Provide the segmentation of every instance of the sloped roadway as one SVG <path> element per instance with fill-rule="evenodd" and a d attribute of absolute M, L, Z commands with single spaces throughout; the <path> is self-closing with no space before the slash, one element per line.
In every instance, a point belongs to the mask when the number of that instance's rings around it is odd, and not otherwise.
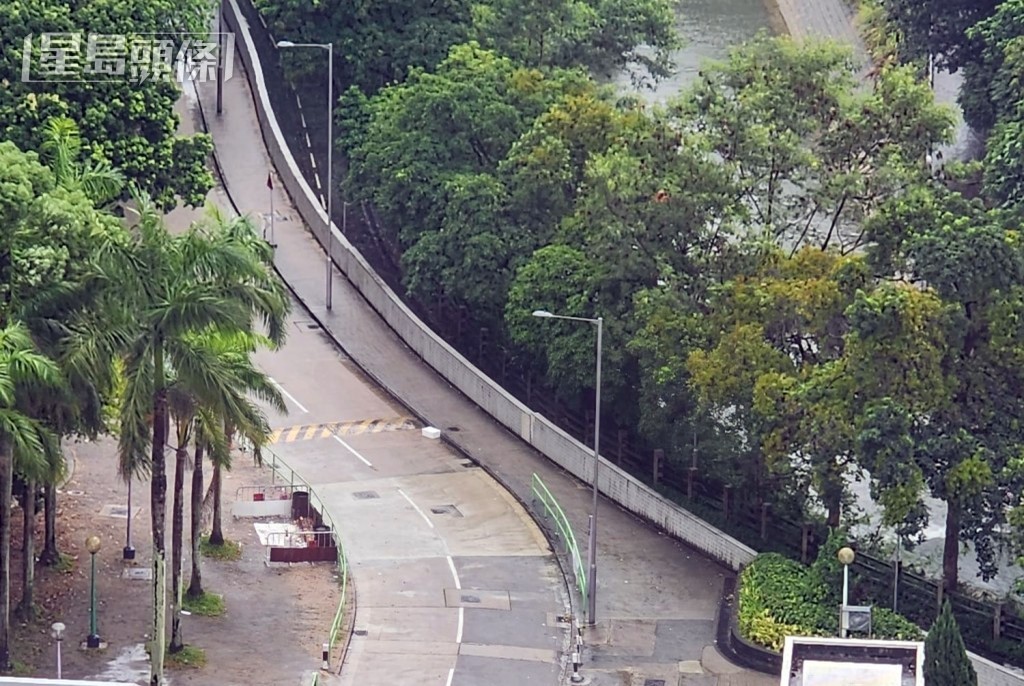
<path fill-rule="evenodd" d="M 555 621 L 565 610 L 564 581 L 541 532 L 519 503 L 484 472 L 435 439 L 426 438 L 401 407 L 376 390 L 330 342 L 297 306 L 289 327 L 289 340 L 281 352 L 259 354 L 257 362 L 282 389 L 290 410 L 288 416 L 272 415 L 272 450 L 312 484 L 338 525 L 350 562 L 356 602 L 355 630 L 341 674 L 341 683 L 354 686 L 380 686 L 404 683 L 444 686 L 550 684 L 558 682 L 566 630 Z"/>
<path fill-rule="evenodd" d="M 268 192 L 269 163 L 248 79 L 237 59 L 235 76 L 224 84 L 224 114 L 215 116 L 215 84 L 198 84 L 205 126 L 212 136 L 223 183 L 240 211 L 265 215 L 272 194 L 276 211 L 276 265 L 306 307 L 297 317 L 285 352 L 259 359 L 291 396 L 292 415 L 274 420 L 281 432 L 274 447 L 324 493 L 352 559 L 357 605 L 354 639 L 343 672 L 344 683 L 362 686 L 414 682 L 479 686 L 559 683 L 558 655 L 566 632 L 554 620 L 565 608 L 557 569 L 532 523 L 504 491 L 436 443 L 403 426 L 401 410 L 360 379 L 351 361 L 328 343 L 327 334 L 380 383 L 437 426 L 521 499 L 530 499 L 531 474 L 540 474 L 582 536 L 591 504 L 589 490 L 497 424 L 424 365 L 381 320 L 341 274 L 334 274 L 334 310 L 324 309 L 324 255 L 276 181 Z M 591 686 L 769 686 L 778 680 L 728 664 L 715 648 L 715 629 L 725 569 L 603 500 L 599 553 L 598 625 L 585 632 L 584 673 Z"/>
<path fill-rule="evenodd" d="M 557 684 L 566 629 L 555 622 L 565 611 L 564 581 L 542 533 L 515 499 L 493 479 L 438 440 L 422 436 L 419 426 L 395 403 L 374 388 L 309 320 L 297 306 L 283 351 L 259 354 L 258 363 L 281 386 L 289 405 L 289 416 L 272 416 L 272 449 L 309 481 L 341 529 L 355 590 L 355 629 L 341 673 L 341 683 L 353 686 L 381 686 L 399 683 L 446 686 Z"/>

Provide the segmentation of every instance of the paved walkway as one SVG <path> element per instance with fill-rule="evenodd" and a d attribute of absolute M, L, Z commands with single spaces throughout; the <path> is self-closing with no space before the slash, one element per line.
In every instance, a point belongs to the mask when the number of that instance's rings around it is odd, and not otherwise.
<path fill-rule="evenodd" d="M 334 276 L 334 311 L 324 309 L 324 254 L 306 229 L 277 182 L 272 192 L 265 185 L 270 167 L 248 85 L 236 59 L 236 76 L 225 84 L 223 116 L 214 115 L 215 85 L 201 84 L 201 98 L 224 172 L 226 189 L 242 211 L 257 214 L 269 212 L 271 192 L 275 193 L 277 268 L 330 337 L 370 375 L 431 425 L 445 428 L 453 443 L 493 474 L 520 499 L 529 503 L 531 475 L 538 472 L 567 512 L 577 532 L 583 533 L 589 507 L 588 490 L 497 424 L 420 361 L 379 318 L 343 276 Z M 726 664 L 714 647 L 715 623 L 724 575 L 728 571 L 603 500 L 598 555 L 600 578 L 597 602 L 598 626 L 588 634 L 585 671 L 594 685 L 643 685 L 646 680 L 723 686 L 770 685 L 777 680 Z M 307 372 L 313 381 L 320 370 L 312 365 Z"/>

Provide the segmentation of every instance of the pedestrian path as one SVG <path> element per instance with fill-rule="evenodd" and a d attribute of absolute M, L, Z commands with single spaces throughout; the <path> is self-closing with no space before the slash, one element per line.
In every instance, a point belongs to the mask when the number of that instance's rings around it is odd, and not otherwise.
<path fill-rule="evenodd" d="M 584 672 L 595 686 L 666 681 L 728 686 L 766 686 L 777 680 L 728 665 L 715 650 L 715 629 L 725 569 L 603 500 L 598 558 L 597 626 L 588 633 Z M 276 266 L 309 311 L 331 336 L 369 375 L 394 394 L 420 418 L 447 431 L 450 440 L 492 474 L 523 502 L 530 502 L 532 474 L 539 474 L 562 506 L 577 532 L 584 532 L 589 512 L 589 490 L 502 428 L 427 367 L 394 334 L 342 275 L 333 280 L 333 310 L 324 307 L 323 252 L 302 224 L 288 198 L 275 183 L 273 206 L 290 220 L 277 227 Z M 236 69 L 237 77 L 225 83 L 223 116 L 214 116 L 215 85 L 200 84 L 201 98 L 223 172 L 226 189 L 241 210 L 256 215 L 270 209 L 266 180 L 270 162 L 260 141 L 262 134 L 247 81 Z"/>

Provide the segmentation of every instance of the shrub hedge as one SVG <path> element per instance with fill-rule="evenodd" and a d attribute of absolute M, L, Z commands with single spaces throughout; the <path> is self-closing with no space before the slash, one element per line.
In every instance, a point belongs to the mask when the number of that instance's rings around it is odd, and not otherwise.
<path fill-rule="evenodd" d="M 742 636 L 755 644 L 781 652 L 786 635 L 813 636 L 836 636 L 839 632 L 839 605 L 831 602 L 835 595 L 834 584 L 829 584 L 824 564 L 808 567 L 775 553 L 766 553 L 758 555 L 741 573 L 738 594 L 738 624 Z M 923 635 L 920 629 L 909 620 L 887 609 L 874 608 L 872 619 L 873 637 L 884 639 L 920 640 Z M 829 546 L 825 546 L 822 553 L 827 555 Z"/>

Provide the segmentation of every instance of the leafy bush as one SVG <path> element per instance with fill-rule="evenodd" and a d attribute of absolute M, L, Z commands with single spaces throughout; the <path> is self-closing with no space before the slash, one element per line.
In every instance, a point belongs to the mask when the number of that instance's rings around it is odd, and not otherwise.
<path fill-rule="evenodd" d="M 833 601 L 835 594 L 835 567 L 829 558 L 836 559 L 831 543 L 823 546 L 817 562 L 810 568 L 773 552 L 758 555 L 741 573 L 738 594 L 738 622 L 741 635 L 753 643 L 780 652 L 787 635 L 810 636 L 837 636 L 839 626 L 839 604 Z M 887 609 L 875 608 L 873 612 L 872 626 L 874 637 L 884 639 L 919 640 L 922 636 L 920 629 L 909 620 Z"/>

